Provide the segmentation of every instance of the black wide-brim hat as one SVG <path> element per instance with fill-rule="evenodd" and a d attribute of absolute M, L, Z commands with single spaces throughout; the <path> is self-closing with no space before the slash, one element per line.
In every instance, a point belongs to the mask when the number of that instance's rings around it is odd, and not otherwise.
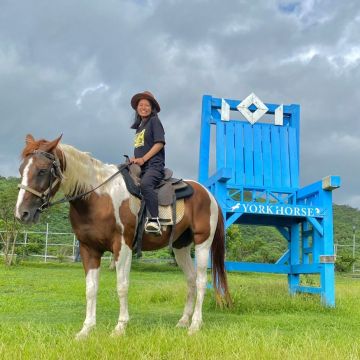
<path fill-rule="evenodd" d="M 147 91 L 143 91 L 145 92 L 138 93 L 133 96 L 131 100 L 131 105 L 134 110 L 138 109 L 137 108 L 138 102 L 142 99 L 146 99 L 150 101 L 154 106 L 157 112 L 160 112 L 161 109 L 159 104 L 151 92 Z"/>

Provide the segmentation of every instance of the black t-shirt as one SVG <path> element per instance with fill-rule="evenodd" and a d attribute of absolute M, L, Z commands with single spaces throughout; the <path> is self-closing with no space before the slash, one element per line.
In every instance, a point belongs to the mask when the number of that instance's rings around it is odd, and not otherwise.
<path fill-rule="evenodd" d="M 160 142 L 165 144 L 165 133 L 162 125 L 157 115 L 154 115 L 145 121 L 142 121 L 138 128 L 137 128 L 134 140 L 134 154 L 135 158 L 141 158 L 152 148 L 154 144 Z M 164 147 L 143 165 L 146 167 L 148 166 L 165 167 L 165 152 Z"/>

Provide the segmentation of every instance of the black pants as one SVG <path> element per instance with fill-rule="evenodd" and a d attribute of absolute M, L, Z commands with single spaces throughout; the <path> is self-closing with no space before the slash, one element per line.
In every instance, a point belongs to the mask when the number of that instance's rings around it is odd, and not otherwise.
<path fill-rule="evenodd" d="M 142 194 L 145 200 L 147 210 L 151 217 L 158 217 L 158 202 L 157 193 L 155 192 L 155 188 L 160 182 L 164 176 L 164 172 L 163 168 L 149 167 L 145 169 L 142 169 L 140 185 Z"/>

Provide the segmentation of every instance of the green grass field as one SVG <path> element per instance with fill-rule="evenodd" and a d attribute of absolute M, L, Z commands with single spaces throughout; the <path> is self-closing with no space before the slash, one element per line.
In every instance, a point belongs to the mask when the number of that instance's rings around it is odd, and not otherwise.
<path fill-rule="evenodd" d="M 207 292 L 203 309 L 204 326 L 199 334 L 189 337 L 185 329 L 174 328 L 182 313 L 186 290 L 183 274 L 175 267 L 167 265 L 140 264 L 133 262 L 129 298 L 130 322 L 125 336 L 111 339 L 110 334 L 116 323 L 118 315 L 118 301 L 115 285 L 115 273 L 103 266 L 98 297 L 97 326 L 88 339 L 76 342 L 74 335 L 81 328 L 85 312 L 85 283 L 81 264 L 45 264 L 29 263 L 7 268 L 0 264 L 0 359 L 247 359 L 360 359 L 360 280 L 342 277 L 337 277 L 337 307 L 333 309 L 322 308 L 318 296 L 301 295 L 291 298 L 287 291 L 287 281 L 285 276 L 257 274 L 229 274 L 230 288 L 235 304 L 232 310 L 222 310 L 216 307 L 211 289 Z"/>

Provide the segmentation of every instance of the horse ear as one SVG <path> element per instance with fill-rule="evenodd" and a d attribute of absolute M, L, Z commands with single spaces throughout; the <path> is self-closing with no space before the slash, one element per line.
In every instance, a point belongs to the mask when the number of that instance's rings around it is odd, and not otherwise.
<path fill-rule="evenodd" d="M 62 133 L 58 138 L 48 143 L 44 146 L 44 151 L 49 152 L 51 152 L 56 148 L 60 141 L 63 135 Z"/>
<path fill-rule="evenodd" d="M 35 141 L 34 137 L 30 134 L 27 134 L 25 138 L 25 142 L 27 146 L 28 145 L 35 142 Z"/>

